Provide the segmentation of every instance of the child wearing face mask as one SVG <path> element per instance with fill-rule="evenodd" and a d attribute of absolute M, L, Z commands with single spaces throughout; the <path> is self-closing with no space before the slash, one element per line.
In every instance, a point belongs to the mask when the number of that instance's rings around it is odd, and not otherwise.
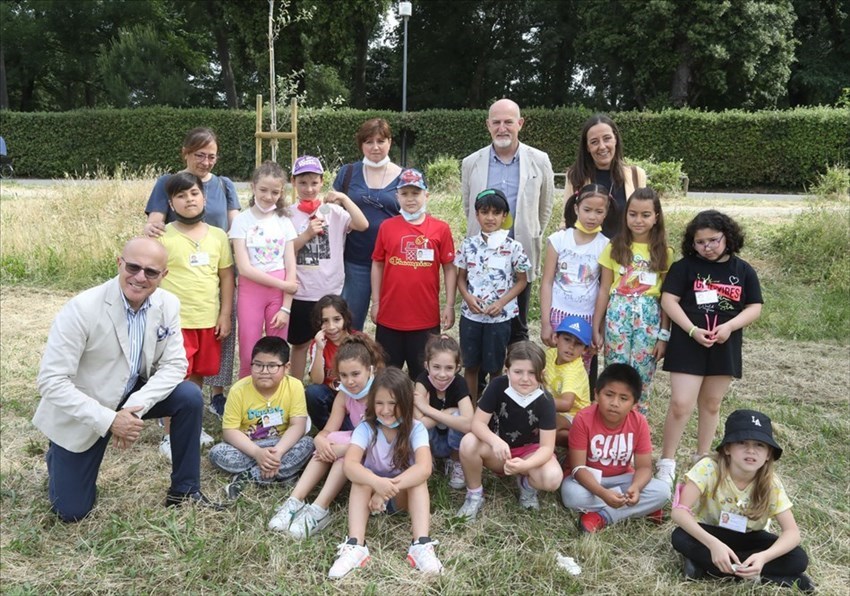
<path fill-rule="evenodd" d="M 349 446 L 352 431 L 340 431 L 346 415 L 356 427 L 362 419 L 366 409 L 365 397 L 368 393 L 377 369 L 383 368 L 384 360 L 380 347 L 365 334 L 351 335 L 342 342 L 336 354 L 334 367 L 339 379 L 339 391 L 334 401 L 328 422 L 314 439 L 315 452 L 289 497 L 277 511 L 269 523 L 269 529 L 276 531 L 286 531 L 292 536 L 299 539 L 315 534 L 325 528 L 332 519 L 329 507 L 345 485 L 346 479 L 343 469 L 343 458 Z M 327 479 L 312 505 L 304 500 L 326 475 Z"/>
<path fill-rule="evenodd" d="M 388 365 L 402 368 L 406 362 L 409 375 L 414 381 L 423 370 L 424 348 L 429 336 L 440 333 L 440 328 L 448 329 L 454 324 L 454 308 L 457 272 L 454 263 L 454 244 L 450 227 L 447 223 L 426 213 L 427 187 L 423 174 L 415 169 L 406 169 L 400 175 L 396 193 L 402 214 L 384 221 L 380 226 L 372 255 L 372 300 L 371 317 L 376 326 L 376 339 L 388 354 Z M 441 268 L 444 276 L 446 303 L 441 312 L 439 301 Z"/>
<path fill-rule="evenodd" d="M 292 313 L 288 330 L 288 341 L 292 346 L 291 375 L 301 380 L 305 371 L 306 357 L 309 344 L 319 329 L 312 325 L 312 310 L 317 303 L 324 295 L 341 293 L 345 277 L 343 263 L 343 255 L 346 239 L 350 231 L 364 232 L 370 224 L 358 206 L 344 193 L 332 190 L 321 196 L 324 170 L 318 157 L 305 155 L 296 159 L 293 165 L 292 179 L 298 199 L 289 216 L 298 235 L 294 239 L 298 287 L 291 305 Z"/>
<path fill-rule="evenodd" d="M 297 288 L 293 239 L 297 236 L 288 215 L 284 194 L 286 177 L 279 165 L 267 160 L 253 172 L 251 187 L 253 195 L 249 202 L 249 208 L 239 214 L 234 220 L 229 233 L 239 274 L 237 309 L 239 352 L 239 378 L 251 375 L 251 347 L 264 335 L 286 338 L 291 312 L 292 300 Z"/>

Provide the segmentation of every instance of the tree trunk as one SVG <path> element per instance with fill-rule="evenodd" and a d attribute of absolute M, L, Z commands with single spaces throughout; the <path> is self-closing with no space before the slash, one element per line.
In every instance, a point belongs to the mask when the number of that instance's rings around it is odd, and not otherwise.
<path fill-rule="evenodd" d="M 229 41 L 227 35 L 226 26 L 222 12 L 219 8 L 214 0 L 207 0 L 208 11 L 213 21 L 212 26 L 216 42 L 218 55 L 221 67 L 221 80 L 225 94 L 228 108 L 233 109 L 239 109 L 239 100 L 235 86 L 235 80 L 233 72 L 230 54 Z"/>
<path fill-rule="evenodd" d="M 5 61 L 2 42 L 0 44 L 0 110 L 9 108 L 6 74 Z"/>
<path fill-rule="evenodd" d="M 354 45 L 355 57 L 353 73 L 353 81 L 351 99 L 351 104 L 353 108 L 362 109 L 366 108 L 366 84 L 365 80 L 367 61 L 368 43 L 370 35 L 370 31 L 364 27 L 360 27 L 357 32 Z"/>
<path fill-rule="evenodd" d="M 691 80 L 690 50 L 689 45 L 686 41 L 677 43 L 676 50 L 680 60 L 673 74 L 670 95 L 672 105 L 677 108 L 687 107 L 688 103 L 689 88 Z"/>

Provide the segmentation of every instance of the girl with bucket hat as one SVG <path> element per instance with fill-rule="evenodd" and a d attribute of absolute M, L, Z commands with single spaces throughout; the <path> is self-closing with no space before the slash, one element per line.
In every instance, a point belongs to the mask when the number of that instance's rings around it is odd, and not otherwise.
<path fill-rule="evenodd" d="M 716 449 L 718 455 L 703 458 L 686 475 L 686 484 L 678 486 L 673 502 L 672 519 L 678 526 L 671 538 L 673 547 L 685 557 L 684 573 L 687 579 L 697 579 L 706 574 L 717 577 L 733 577 L 788 586 L 796 585 L 802 591 L 813 591 L 813 583 L 804 573 L 808 563 L 808 555 L 799 547 L 800 533 L 791 509 L 792 505 L 779 478 L 774 471 L 774 462 L 781 457 L 783 450 L 774 439 L 770 418 L 761 412 L 750 410 L 736 410 L 727 418 L 724 437 Z M 772 517 L 776 519 L 783 532 L 778 536 L 766 530 Z"/>

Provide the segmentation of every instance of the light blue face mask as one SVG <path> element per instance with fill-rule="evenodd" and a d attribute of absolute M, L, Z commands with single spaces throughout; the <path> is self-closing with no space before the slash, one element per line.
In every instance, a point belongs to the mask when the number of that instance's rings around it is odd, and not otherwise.
<path fill-rule="evenodd" d="M 386 428 L 393 429 L 394 429 L 400 426 L 400 421 L 397 419 L 391 424 L 388 425 L 384 423 L 379 419 L 381 418 L 376 418 L 377 422 Z"/>
<path fill-rule="evenodd" d="M 400 211 L 401 214 L 406 221 L 410 222 L 418 220 L 421 216 L 425 214 L 426 210 L 426 206 L 424 204 L 421 209 L 414 213 L 409 213 L 403 210 Z"/>
<path fill-rule="evenodd" d="M 360 400 L 367 395 L 371 387 L 374 380 L 374 376 L 370 376 L 370 377 L 363 389 L 359 392 L 355 394 L 348 391 L 342 383 L 339 384 L 339 389 L 345 394 L 349 397 L 356 400 Z"/>

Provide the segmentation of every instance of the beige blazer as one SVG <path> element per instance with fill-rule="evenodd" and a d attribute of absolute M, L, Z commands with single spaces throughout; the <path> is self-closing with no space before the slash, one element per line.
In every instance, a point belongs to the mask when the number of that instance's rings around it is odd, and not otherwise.
<path fill-rule="evenodd" d="M 550 160 L 546 153 L 524 144 L 520 143 L 518 148 L 520 169 L 519 186 L 517 201 L 517 210 L 514 226 L 515 239 L 522 245 L 533 267 L 528 273 L 529 284 L 535 279 L 541 260 L 542 238 L 551 214 L 554 198 L 554 176 Z M 461 171 L 463 209 L 467 216 L 467 237 L 476 235 L 480 230 L 474 207 L 475 197 L 487 187 L 490 153 L 489 145 L 463 159 Z"/>
<path fill-rule="evenodd" d="M 130 343 L 124 306 L 117 277 L 75 296 L 60 311 L 51 328 L 37 379 L 38 388 L 41 398 L 32 421 L 51 441 L 72 452 L 81 453 L 89 448 L 109 431 L 130 375 Z M 142 406 L 139 416 L 143 415 L 156 403 L 166 398 L 184 378 L 188 367 L 179 320 L 179 301 L 173 294 L 158 288 L 150 297 L 141 360 L 140 378 L 147 382 L 142 388 L 129 396 L 123 407 Z"/>

